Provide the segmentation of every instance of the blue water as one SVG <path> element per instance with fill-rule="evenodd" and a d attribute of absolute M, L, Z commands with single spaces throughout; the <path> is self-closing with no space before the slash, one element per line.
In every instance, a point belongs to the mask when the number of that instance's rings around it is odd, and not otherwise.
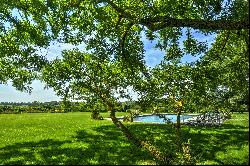
<path fill-rule="evenodd" d="M 152 122 L 165 123 L 165 122 L 164 118 L 159 117 L 159 115 L 142 115 L 144 116 L 139 116 L 135 118 L 134 117 L 134 121 L 145 122 Z M 173 114 L 160 114 L 162 115 L 169 119 L 170 119 L 171 122 L 176 122 L 177 120 L 177 115 Z M 194 117 L 194 115 L 182 115 L 180 116 L 181 122 L 185 120 L 186 119 Z"/>

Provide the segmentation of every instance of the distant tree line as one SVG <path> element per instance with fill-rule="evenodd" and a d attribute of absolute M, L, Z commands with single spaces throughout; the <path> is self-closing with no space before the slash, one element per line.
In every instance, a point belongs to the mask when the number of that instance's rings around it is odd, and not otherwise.
<path fill-rule="evenodd" d="M 67 109 L 65 106 L 62 101 L 56 101 L 44 102 L 35 101 L 31 102 L 0 102 L 0 113 L 16 113 L 14 114 L 23 113 L 54 113 L 77 112 L 91 112 L 95 111 L 100 112 L 107 112 L 106 108 L 101 103 L 97 102 L 69 102 L 68 100 Z M 131 101 L 119 102 L 115 107 L 115 111 L 118 112 L 129 112 L 132 110 L 138 110 L 141 112 L 157 113 L 166 112 L 173 112 L 173 109 L 171 103 L 170 103 L 166 100 L 161 99 L 163 100 L 157 102 L 157 103 L 149 105 L 148 104 L 144 105 L 144 103 L 141 103 L 137 101 Z M 243 112 L 248 111 L 247 104 L 245 100 L 241 100 L 237 102 L 242 105 L 246 107 L 238 107 L 233 109 L 232 107 L 231 112 Z M 187 107 L 182 111 L 191 113 L 196 112 L 194 108 L 191 106 Z M 236 107 L 239 104 L 235 104 Z"/>
<path fill-rule="evenodd" d="M 34 101 L 32 102 L 0 102 L 0 113 L 16 113 L 14 114 L 23 113 L 49 113 L 47 112 L 54 113 L 75 112 L 93 112 L 91 111 L 105 112 L 107 111 L 104 106 L 97 102 L 96 103 L 90 102 L 69 102 L 68 100 L 67 109 L 63 103 L 63 101 L 56 101 L 44 102 Z M 119 102 L 115 107 L 115 111 L 118 112 L 126 112 L 132 109 L 139 110 L 143 112 L 145 112 L 149 111 L 149 109 L 143 108 L 137 102 L 133 101 L 127 101 L 125 102 Z"/>
<path fill-rule="evenodd" d="M 60 105 L 60 101 L 56 101 L 44 102 L 35 101 L 31 102 L 0 102 L 0 105 L 9 106 L 39 106 L 44 105 L 42 106 L 47 105 L 53 106 Z"/>

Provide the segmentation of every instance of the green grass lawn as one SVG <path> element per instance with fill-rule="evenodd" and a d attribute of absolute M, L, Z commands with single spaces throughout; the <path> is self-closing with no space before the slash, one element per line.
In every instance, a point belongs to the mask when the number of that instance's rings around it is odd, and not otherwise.
<path fill-rule="evenodd" d="M 0 164 L 80 164 L 82 165 L 89 164 L 156 164 L 152 157 L 147 154 L 144 150 L 139 149 L 132 145 L 112 123 L 111 121 L 105 120 L 90 120 L 90 113 L 85 113 L 77 112 L 75 113 L 37 113 L 15 114 L 0 114 Z M 233 113 L 232 119 L 228 120 L 220 127 L 212 127 L 208 128 L 202 127 L 183 127 L 182 132 L 183 140 L 186 141 L 191 137 L 191 144 L 192 156 L 196 158 L 197 164 L 248 164 L 249 159 L 249 114 L 243 114 Z M 138 137 L 147 140 L 159 148 L 165 153 L 175 153 L 175 132 L 170 126 L 163 124 L 126 123 L 130 130 L 134 132 Z M 108 117 L 108 113 L 102 113 L 103 117 Z M 125 115 L 123 113 L 118 113 L 117 116 Z"/>

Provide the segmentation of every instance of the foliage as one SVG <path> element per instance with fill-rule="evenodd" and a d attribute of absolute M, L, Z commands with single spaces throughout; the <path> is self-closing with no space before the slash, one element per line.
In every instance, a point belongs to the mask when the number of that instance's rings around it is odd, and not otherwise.
<path fill-rule="evenodd" d="M 32 102 L 21 102 L 17 103 L 13 102 L 0 102 L 0 113 L 26 113 L 33 112 L 31 113 L 40 112 L 38 113 L 47 112 L 55 112 L 55 110 L 66 112 L 90 112 L 95 109 L 96 109 L 100 112 L 105 112 L 107 111 L 101 102 L 97 100 L 96 101 L 92 100 L 88 102 L 72 102 L 68 101 L 70 106 L 70 109 L 65 110 L 63 106 L 63 102 L 61 101 L 41 102 L 36 101 Z M 120 104 L 115 107 L 116 112 L 125 112 L 130 108 L 132 109 L 139 108 L 138 105 L 135 105 L 131 102 L 120 102 L 117 104 Z"/>
<path fill-rule="evenodd" d="M 32 101 L 34 102 L 0 102 L 0 105 L 11 106 L 48 106 L 46 105 L 52 106 L 56 106 L 60 105 L 60 102 L 58 101 L 42 102 L 36 101 Z"/>
<path fill-rule="evenodd" d="M 138 109 L 128 109 L 127 112 L 133 117 L 135 117 L 141 114 L 141 111 Z"/>
<path fill-rule="evenodd" d="M 129 109 L 125 112 L 129 113 L 129 115 L 125 115 L 123 118 L 123 122 L 133 122 L 133 118 L 134 118 L 141 114 L 141 111 L 138 109 Z"/>
<path fill-rule="evenodd" d="M 216 42 L 208 53 L 204 55 L 200 61 L 196 65 L 196 71 L 193 76 L 195 82 L 196 92 L 198 92 L 195 96 L 199 96 L 196 103 L 201 105 L 203 107 L 208 107 L 212 105 L 216 110 L 220 109 L 238 110 L 241 104 L 242 105 L 246 103 L 242 102 L 240 104 L 240 100 L 243 101 L 248 100 L 249 96 L 248 88 L 249 80 L 249 61 L 248 63 L 249 56 L 248 45 L 247 47 L 248 40 L 247 42 L 244 36 L 250 35 L 248 31 L 235 32 L 229 31 L 220 34 L 217 38 Z"/>
<path fill-rule="evenodd" d="M 153 106 L 152 114 L 160 114 L 161 113 L 160 109 L 156 106 L 154 108 Z"/>
<path fill-rule="evenodd" d="M 103 118 L 100 114 L 99 111 L 95 110 L 92 110 L 91 115 L 91 119 L 99 120 L 103 120 Z"/>
<path fill-rule="evenodd" d="M 92 0 L 80 1 L 76 0 L 68 1 L 17 1 L 11 0 L 0 6 L 0 83 L 11 81 L 17 89 L 28 91 L 32 90 L 25 84 L 30 84 L 33 79 L 42 79 L 48 86 L 53 88 L 59 96 L 64 97 L 62 107 L 67 111 L 71 110 L 68 100 L 73 98 L 90 101 L 99 100 L 109 112 L 115 125 L 123 131 L 125 135 L 138 145 L 143 142 L 135 139 L 126 127 L 116 120 L 114 109 L 118 106 L 118 98 L 131 98 L 125 91 L 129 87 L 140 92 L 144 102 L 153 101 L 157 103 L 167 96 L 168 102 L 173 111 L 177 111 L 179 116 L 183 111 L 198 110 L 209 106 L 209 109 L 235 109 L 232 105 L 238 105 L 242 110 L 248 106 L 239 103 L 239 100 L 249 101 L 248 87 L 249 83 L 248 70 L 249 46 L 249 1 L 225 1 L 221 0 L 197 1 L 172 1 L 166 2 L 161 0 L 155 1 L 149 0 L 136 2 L 124 0 Z M 142 34 L 150 41 L 156 39 L 155 47 L 165 52 L 164 61 L 149 74 L 145 65 L 145 52 Z M 46 55 L 36 53 L 40 49 L 46 48 L 54 41 L 76 45 L 85 44 L 88 53 L 84 53 L 76 49 L 62 52 L 62 58 L 48 61 Z M 212 33 L 218 35 L 215 44 L 208 51 L 208 43 L 194 37 L 196 32 L 206 36 Z M 193 56 L 205 54 L 200 61 L 194 64 L 179 65 L 180 60 L 186 53 Z M 175 101 L 183 102 L 181 109 L 176 109 Z M 179 40 L 183 35 L 187 36 L 183 41 Z M 226 71 L 233 71 L 229 75 Z M 156 158 L 162 158 L 155 154 Z M 146 143 L 147 147 L 152 147 Z"/>
<path fill-rule="evenodd" d="M 182 100 L 184 104 L 183 109 L 184 112 L 195 112 L 203 110 L 210 111 L 225 109 L 232 111 L 247 111 L 247 102 L 249 98 L 249 52 L 247 44 L 249 40 L 244 37 L 249 35 L 248 31 L 243 30 L 241 31 L 229 31 L 223 32 L 216 37 L 216 41 L 210 50 L 200 58 L 197 62 L 182 64 L 177 61 L 167 61 L 165 58 L 159 65 L 148 71 L 150 73 L 150 77 L 144 78 L 141 82 L 141 87 L 137 86 L 141 94 L 141 100 L 147 103 L 166 103 L 168 110 L 175 110 L 175 99 Z"/>
<path fill-rule="evenodd" d="M 190 140 L 189 138 L 187 142 L 183 142 L 182 145 L 182 151 L 181 153 L 177 153 L 178 159 L 175 161 L 174 162 L 175 164 L 184 165 L 194 165 L 196 162 L 191 155 L 190 142 L 191 138 Z"/>
<path fill-rule="evenodd" d="M 0 114 L 12 114 L 29 113 L 49 113 L 47 112 L 54 113 L 62 113 L 66 112 L 66 111 L 62 109 L 58 106 L 57 107 L 43 106 L 0 106 Z"/>
<path fill-rule="evenodd" d="M 157 48 L 165 51 L 167 59 L 172 59 L 179 58 L 185 54 L 197 55 L 207 51 L 207 43 L 194 38 L 195 31 L 208 35 L 210 33 L 219 33 L 225 30 L 234 30 L 249 29 L 249 2 L 244 0 L 238 1 L 210 0 L 205 2 L 195 1 L 170 1 L 167 3 L 161 0 L 157 1 L 148 0 L 135 3 L 131 1 L 120 0 L 86 1 L 80 1 L 76 0 L 68 1 L 19 1 L 11 0 L 7 2 L 2 0 L 0 11 L 0 17 L 1 21 L 0 28 L 0 44 L 1 50 L 0 55 L 0 79 L 1 83 L 7 83 L 8 80 L 12 80 L 14 86 L 21 90 L 29 90 L 24 83 L 31 83 L 32 79 L 38 78 L 35 73 L 48 63 L 43 53 L 39 54 L 36 52 L 42 49 L 47 48 L 51 42 L 56 41 L 78 45 L 82 43 L 86 44 L 86 49 L 92 51 L 101 59 L 108 59 L 113 57 L 122 61 L 125 68 L 143 68 L 145 52 L 143 46 L 141 35 L 143 32 L 148 40 L 159 39 L 155 45 Z M 180 48 L 180 42 L 179 38 L 183 35 L 188 36 L 183 42 L 184 49 Z"/>
<path fill-rule="evenodd" d="M 123 122 L 133 122 L 133 117 L 130 116 L 132 115 L 125 115 L 123 118 Z"/>
<path fill-rule="evenodd" d="M 63 95 L 66 88 L 69 88 L 69 97 L 79 99 L 90 101 L 95 100 L 102 101 L 104 96 L 108 96 L 111 101 L 117 99 L 114 97 L 111 98 L 115 92 L 119 91 L 123 93 L 123 89 L 120 89 L 127 86 L 124 74 L 119 67 L 119 62 L 108 62 L 107 60 L 99 61 L 97 57 L 94 55 L 80 52 L 79 50 L 71 50 L 63 52 L 63 59 L 57 59 L 51 62 L 43 71 L 43 78 L 47 85 L 54 88 L 58 95 Z M 122 94 L 121 93 L 122 97 L 127 97 Z"/>

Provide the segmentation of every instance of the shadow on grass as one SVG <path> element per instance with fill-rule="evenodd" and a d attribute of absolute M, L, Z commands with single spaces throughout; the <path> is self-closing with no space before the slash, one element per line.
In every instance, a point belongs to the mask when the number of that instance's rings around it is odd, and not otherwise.
<path fill-rule="evenodd" d="M 152 158 L 147 154 L 142 151 L 129 143 L 119 130 L 117 130 L 115 126 L 109 125 L 92 129 L 97 133 L 90 133 L 83 130 L 77 131 L 76 136 L 63 141 L 61 140 L 48 139 L 35 142 L 32 141 L 19 143 L 8 145 L 0 149 L 0 164 L 10 165 L 39 164 L 50 164 L 79 165 L 102 164 L 114 165 L 127 164 L 139 164 L 144 161 L 148 159 L 149 164 L 154 162 Z"/>
<path fill-rule="evenodd" d="M 28 142 L 18 143 L 6 146 L 0 149 L 0 164 L 59 164 L 73 165 L 107 164 L 112 165 L 129 164 L 141 164 L 142 162 L 146 162 L 146 164 L 155 164 L 154 160 L 143 150 L 139 149 L 131 144 L 114 125 L 106 125 L 97 127 L 91 129 L 95 132 L 87 132 L 84 130 L 77 131 L 76 135 L 68 140 L 58 140 L 48 139 L 35 142 Z M 187 138 L 191 138 L 191 148 L 194 156 L 199 156 L 199 162 L 211 160 L 219 164 L 248 164 L 248 158 L 243 157 L 235 161 L 229 160 L 224 156 L 218 158 L 216 153 L 226 152 L 230 146 L 233 146 L 236 151 L 241 149 L 243 145 L 247 145 L 249 140 L 248 131 L 238 130 L 236 125 L 225 125 L 219 128 L 214 128 L 190 127 L 193 132 L 189 132 L 188 128 L 184 127 L 182 131 L 183 141 L 187 142 Z M 159 148 L 165 153 L 170 153 L 174 154 L 176 150 L 175 142 L 176 138 L 174 129 L 167 125 L 147 124 L 137 124 L 133 123 L 127 126 L 136 136 L 142 139 L 147 140 Z M 212 134 L 208 131 L 218 131 Z M 201 129 L 201 133 L 197 132 Z"/>

